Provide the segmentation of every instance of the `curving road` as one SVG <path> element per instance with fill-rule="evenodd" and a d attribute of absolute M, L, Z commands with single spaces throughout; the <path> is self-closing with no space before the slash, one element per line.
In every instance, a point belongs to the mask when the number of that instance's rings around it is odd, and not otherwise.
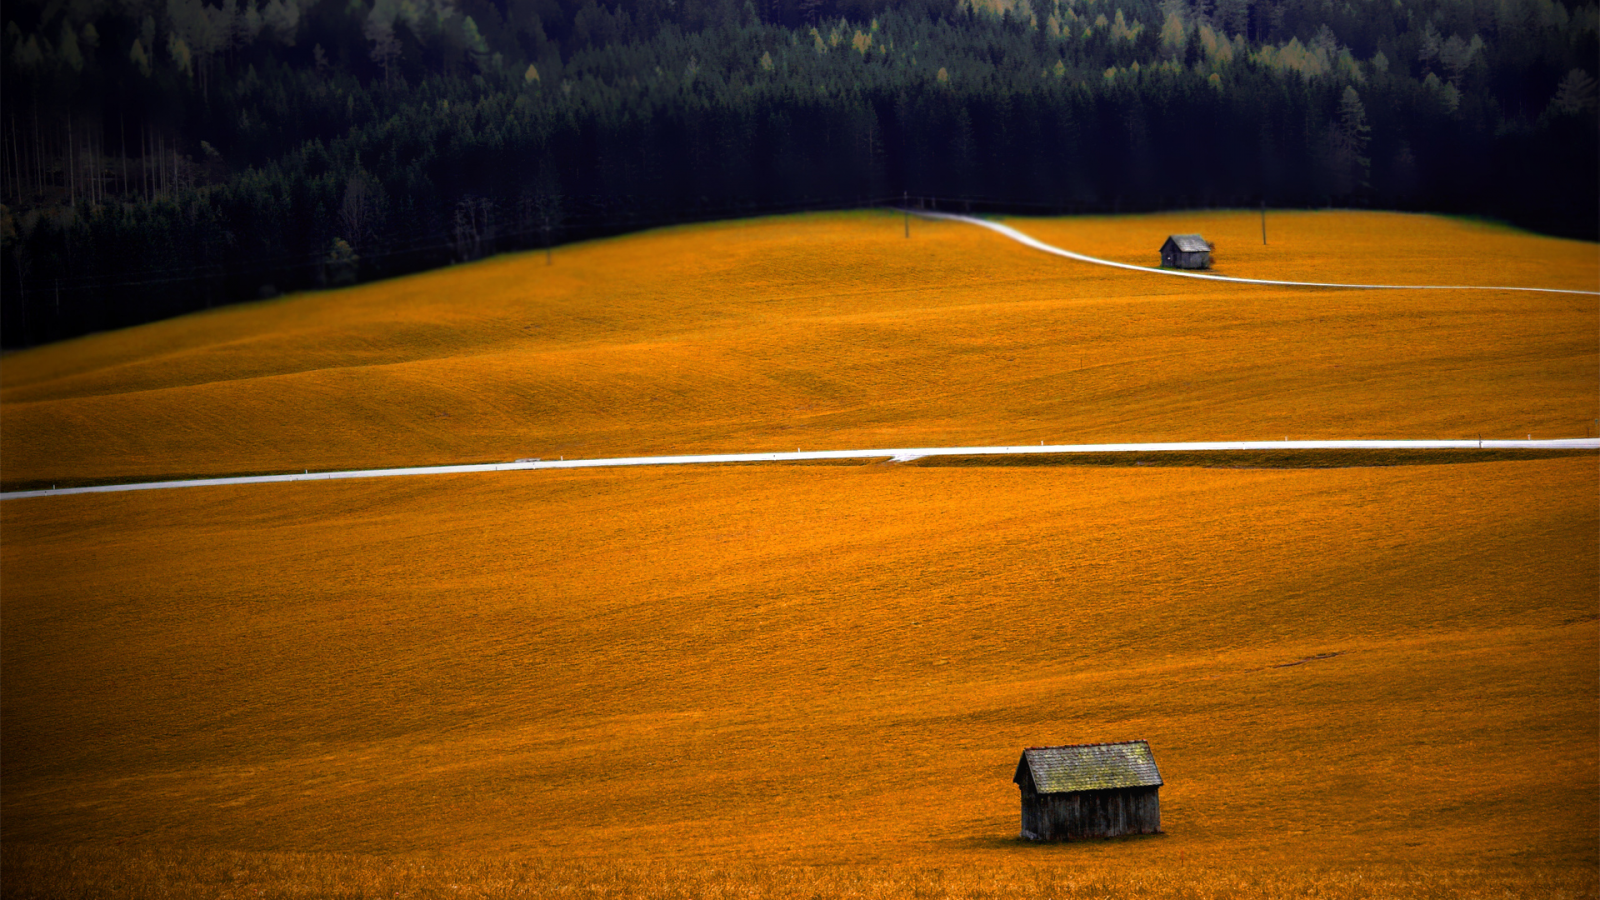
<path fill-rule="evenodd" d="M 377 469 L 137 483 L 0 493 L 0 500 L 93 493 L 343 479 L 606 467 L 769 462 L 850 459 L 884 459 L 903 462 L 930 456 L 1199 451 L 1326 449 L 1600 449 L 1600 438 L 1532 441 L 1480 440 L 1385 440 L 1214 442 L 887 449 L 642 457 L 551 461 L 535 460 L 509 463 Z M 1259 285 L 1410 290 L 1491 290 L 1600 295 L 1600 291 L 1470 285 L 1403 285 L 1324 283 L 1241 278 L 1145 267 L 1087 256 L 1047 244 L 1009 226 L 969 216 L 921 210 L 910 210 L 921 217 L 962 222 L 986 228 L 1034 249 L 1082 262 L 1150 274 Z"/>
<path fill-rule="evenodd" d="M 1453 285 L 1414 285 L 1327 283 L 1244 278 L 1207 274 L 1171 269 L 1153 268 L 1092 257 L 1047 244 L 1016 229 L 999 223 L 964 215 L 923 210 L 909 210 L 913 214 L 924 218 L 956 221 L 983 227 L 1037 250 L 1078 261 L 1149 274 L 1243 284 L 1330 288 L 1346 288 L 1396 290 L 1485 290 L 1535 292 L 1600 296 L 1600 291 L 1593 291 L 1516 286 Z"/>
<path fill-rule="evenodd" d="M 485 464 L 340 471 L 294 474 L 232 477 L 80 487 L 0 493 L 0 500 L 66 495 L 215 486 L 409 476 L 606 467 L 775 462 L 852 459 L 883 459 L 902 462 L 933 456 L 953 456 L 1143 452 L 1332 449 L 1504 449 L 1517 450 L 1600 449 L 1600 438 L 1543 440 L 1363 440 L 1151 443 L 882 449 L 613 458 L 546 461 L 538 460 Z"/>

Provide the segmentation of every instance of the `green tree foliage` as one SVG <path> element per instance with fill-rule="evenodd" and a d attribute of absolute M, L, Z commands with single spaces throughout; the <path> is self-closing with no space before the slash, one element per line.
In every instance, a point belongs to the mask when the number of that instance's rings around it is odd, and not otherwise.
<path fill-rule="evenodd" d="M 1355 88 L 1347 85 L 1340 97 L 1337 125 L 1332 131 L 1332 161 L 1335 192 L 1347 196 L 1369 186 L 1370 158 L 1365 155 L 1369 141 L 1370 127 L 1367 123 L 1365 109 Z"/>
<path fill-rule="evenodd" d="M 1195 205 L 1363 205 L 1487 214 L 1562 233 L 1596 237 L 1596 111 L 1593 69 L 1600 15 L 1586 0 L 1427 0 L 1337 5 L 1321 0 L 263 0 L 20 0 L 6 8 L 0 137 L 0 199 L 7 205 L 1 331 L 8 344 L 31 343 L 337 279 L 382 277 L 502 250 L 691 219 L 899 200 L 1030 211 L 1125 211 Z"/>

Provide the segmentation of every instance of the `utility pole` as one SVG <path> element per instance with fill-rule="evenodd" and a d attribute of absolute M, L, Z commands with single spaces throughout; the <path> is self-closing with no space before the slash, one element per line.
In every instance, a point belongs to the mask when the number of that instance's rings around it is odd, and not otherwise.
<path fill-rule="evenodd" d="M 904 234 L 905 238 L 909 238 L 909 206 L 908 191 L 903 191 L 903 203 L 902 203 L 904 219 Z"/>
<path fill-rule="evenodd" d="M 1267 238 L 1265 214 L 1265 201 L 1263 196 L 1261 203 L 1261 222 L 1263 245 L 1267 245 Z"/>

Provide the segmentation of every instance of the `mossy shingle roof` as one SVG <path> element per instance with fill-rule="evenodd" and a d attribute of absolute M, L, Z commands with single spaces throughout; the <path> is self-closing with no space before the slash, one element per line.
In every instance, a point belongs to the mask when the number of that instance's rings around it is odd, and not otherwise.
<path fill-rule="evenodd" d="M 1027 767 L 1037 793 L 1049 793 L 1159 786 L 1163 783 L 1147 741 L 1030 748 L 1023 752 L 1015 779 L 1020 784 L 1023 779 L 1023 767 Z"/>
<path fill-rule="evenodd" d="M 1204 252 L 1212 250 L 1212 246 L 1199 234 L 1180 234 L 1178 235 L 1170 235 L 1168 240 L 1174 244 L 1180 252 Z"/>

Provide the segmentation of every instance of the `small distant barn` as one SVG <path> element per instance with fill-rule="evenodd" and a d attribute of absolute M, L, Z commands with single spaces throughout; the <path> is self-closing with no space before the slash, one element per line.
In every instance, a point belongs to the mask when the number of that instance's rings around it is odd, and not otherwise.
<path fill-rule="evenodd" d="M 1214 247 L 1199 234 L 1170 235 L 1160 249 L 1162 268 L 1203 269 L 1211 268 L 1211 253 Z"/>
<path fill-rule="evenodd" d="M 1037 841 L 1054 841 L 1136 834 L 1152 834 L 1161 832 L 1159 789 L 1163 783 L 1147 741 L 1140 741 L 1031 748 L 1024 750 L 1013 777 L 1021 792 L 1021 838 Z"/>

